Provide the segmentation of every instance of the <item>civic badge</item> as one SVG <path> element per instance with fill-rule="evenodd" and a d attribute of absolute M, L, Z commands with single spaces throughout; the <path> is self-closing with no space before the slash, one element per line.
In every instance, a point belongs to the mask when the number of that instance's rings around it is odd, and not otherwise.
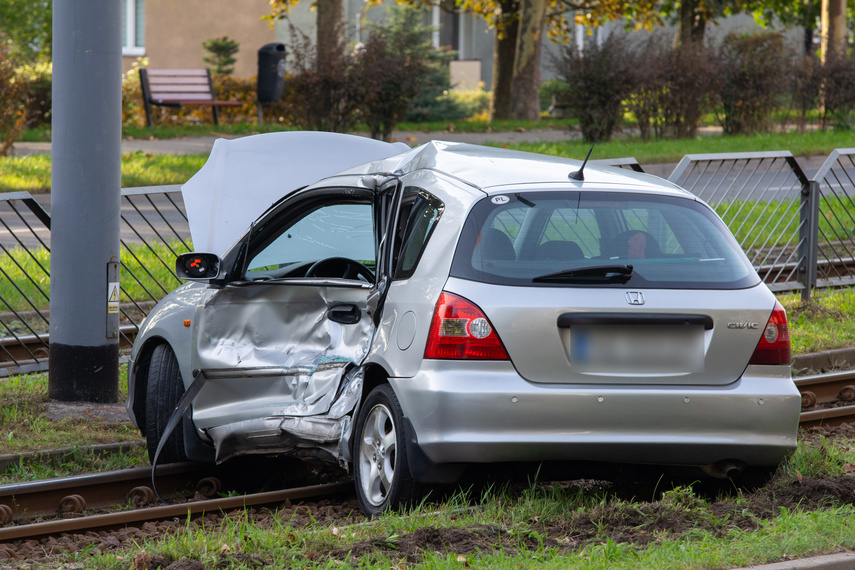
<path fill-rule="evenodd" d="M 631 305 L 643 305 L 645 302 L 642 292 L 638 291 L 627 291 L 625 294 L 626 301 Z"/>

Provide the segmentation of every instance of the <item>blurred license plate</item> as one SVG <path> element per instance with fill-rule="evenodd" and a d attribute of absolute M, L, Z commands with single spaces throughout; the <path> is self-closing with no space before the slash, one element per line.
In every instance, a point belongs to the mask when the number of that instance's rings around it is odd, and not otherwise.
<path fill-rule="evenodd" d="M 673 374 L 703 372 L 704 363 L 704 326 L 610 326 L 574 326 L 571 331 L 570 358 L 572 365 L 576 371 L 609 374 L 614 373 L 637 374 Z"/>

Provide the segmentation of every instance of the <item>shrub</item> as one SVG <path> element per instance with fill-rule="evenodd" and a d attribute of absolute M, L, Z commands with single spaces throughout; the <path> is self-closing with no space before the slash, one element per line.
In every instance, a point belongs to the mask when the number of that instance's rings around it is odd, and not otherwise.
<path fill-rule="evenodd" d="M 52 65 L 50 61 L 41 61 L 36 63 L 22 66 L 18 68 L 17 75 L 28 87 L 29 97 L 26 114 L 27 118 L 26 126 L 31 128 L 50 124 L 52 98 Z"/>
<path fill-rule="evenodd" d="M 726 134 L 743 134 L 768 131 L 773 124 L 772 113 L 778 106 L 790 75 L 787 68 L 788 59 L 783 36 L 780 32 L 767 32 L 749 35 L 731 33 L 726 36 L 719 50 L 722 83 L 719 92 L 719 119 Z"/>
<path fill-rule="evenodd" d="M 820 84 L 822 80 L 822 68 L 817 57 L 810 56 L 797 57 L 794 62 L 792 75 L 790 97 L 790 112 L 786 114 L 784 121 L 790 118 L 790 114 L 794 114 L 797 127 L 801 133 L 806 131 L 808 115 L 818 108 L 819 102 Z"/>
<path fill-rule="evenodd" d="M 583 137 L 588 141 L 593 141 L 602 125 L 601 139 L 607 140 L 611 137 L 621 113 L 619 108 L 605 119 L 615 99 L 623 102 L 639 84 L 638 74 L 639 62 L 638 52 L 625 34 L 611 33 L 601 44 L 591 43 L 582 52 L 574 45 L 564 46 L 559 56 L 552 57 L 552 66 L 559 78 L 566 83 L 566 88 L 558 94 L 560 101 L 567 109 L 569 115 L 578 119 Z"/>
<path fill-rule="evenodd" d="M 26 125 L 28 99 L 28 86 L 23 75 L 17 73 L 18 64 L 10 57 L 7 45 L 4 43 L 0 45 L 0 156 L 7 156 L 14 142 Z"/>
<path fill-rule="evenodd" d="M 855 127 L 853 113 L 855 109 L 855 60 L 848 57 L 834 57 L 827 60 L 821 68 L 818 100 L 821 104 L 820 113 L 822 128 L 832 126 L 838 129 L 851 129 Z"/>
<path fill-rule="evenodd" d="M 354 123 L 360 100 L 360 87 L 353 69 L 352 56 L 341 53 L 338 59 L 322 69 L 317 68 L 317 51 L 306 34 L 289 24 L 291 41 L 288 59 L 290 63 L 285 79 L 283 98 L 288 104 L 285 121 L 302 128 L 338 132 L 344 132 Z"/>
<path fill-rule="evenodd" d="M 704 46 L 692 44 L 675 45 L 661 35 L 649 39 L 643 48 L 645 68 L 644 73 L 639 73 L 639 87 L 628 100 L 627 107 L 635 113 L 642 139 L 648 140 L 652 132 L 658 138 L 686 138 L 695 136 L 700 119 L 711 107 L 711 99 L 717 90 L 719 73 L 715 61 Z"/>
<path fill-rule="evenodd" d="M 563 91 L 567 89 L 566 83 L 562 80 L 553 78 L 542 82 L 539 88 L 539 95 L 541 112 L 552 112 L 553 106 L 560 98 Z"/>
<path fill-rule="evenodd" d="M 472 117 L 489 112 L 491 93 L 478 88 L 477 90 L 466 90 L 462 91 L 456 90 L 450 91 L 447 96 L 455 101 L 458 106 L 462 109 L 464 117 Z"/>

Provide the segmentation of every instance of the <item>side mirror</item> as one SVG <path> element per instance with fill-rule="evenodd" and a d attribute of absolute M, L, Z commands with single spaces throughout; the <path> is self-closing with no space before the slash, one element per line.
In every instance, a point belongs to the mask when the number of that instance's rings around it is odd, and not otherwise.
<path fill-rule="evenodd" d="M 179 278 L 186 280 L 197 281 L 204 281 L 218 278 L 220 273 L 220 267 L 221 263 L 218 255 L 207 253 L 198 253 L 192 252 L 179 255 L 176 260 L 176 272 Z"/>

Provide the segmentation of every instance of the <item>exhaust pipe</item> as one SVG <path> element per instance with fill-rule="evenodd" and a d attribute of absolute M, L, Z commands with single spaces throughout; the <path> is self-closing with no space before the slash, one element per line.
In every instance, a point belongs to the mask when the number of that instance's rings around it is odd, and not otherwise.
<path fill-rule="evenodd" d="M 701 469 L 708 475 L 715 478 L 733 478 L 739 474 L 745 467 L 744 462 L 732 459 L 727 459 L 711 464 L 702 465 Z"/>

